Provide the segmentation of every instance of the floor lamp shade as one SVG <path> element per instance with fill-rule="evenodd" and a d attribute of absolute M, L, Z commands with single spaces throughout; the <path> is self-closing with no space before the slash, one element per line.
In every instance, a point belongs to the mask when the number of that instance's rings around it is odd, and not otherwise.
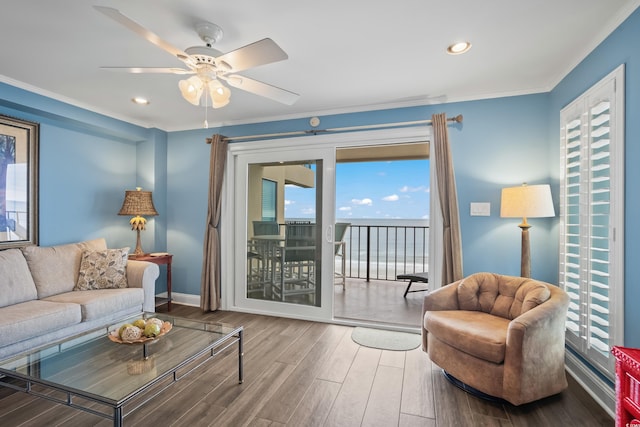
<path fill-rule="evenodd" d="M 522 230 L 521 277 L 531 277 L 530 264 L 530 255 L 529 232 L 530 225 L 527 222 L 527 218 L 548 217 L 555 217 L 555 212 L 550 187 L 549 185 L 530 185 L 523 184 L 522 186 L 502 188 L 500 216 L 505 217 L 522 218 L 523 220 L 519 226 Z"/>
<path fill-rule="evenodd" d="M 141 246 L 140 231 L 145 229 L 146 219 L 142 216 L 154 216 L 158 215 L 153 203 L 151 191 L 144 191 L 139 187 L 135 190 L 126 190 L 123 203 L 118 215 L 128 215 L 133 216 L 130 221 L 133 230 L 137 230 L 137 235 L 136 248 L 133 255 L 140 255 L 144 254 Z"/>

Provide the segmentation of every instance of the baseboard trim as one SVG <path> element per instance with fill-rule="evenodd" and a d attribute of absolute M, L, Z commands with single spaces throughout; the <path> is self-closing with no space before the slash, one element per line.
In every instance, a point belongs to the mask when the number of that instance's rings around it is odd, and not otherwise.
<path fill-rule="evenodd" d="M 615 420 L 615 411 L 616 403 L 615 390 L 607 383 L 599 377 L 587 366 L 578 358 L 570 352 L 566 350 L 565 354 L 566 370 L 601 407 Z"/>
<path fill-rule="evenodd" d="M 196 307 L 200 307 L 200 296 L 198 295 L 189 294 L 172 292 L 172 302 L 174 303 Z M 163 292 L 156 295 L 159 297 L 167 298 L 167 292 Z"/>

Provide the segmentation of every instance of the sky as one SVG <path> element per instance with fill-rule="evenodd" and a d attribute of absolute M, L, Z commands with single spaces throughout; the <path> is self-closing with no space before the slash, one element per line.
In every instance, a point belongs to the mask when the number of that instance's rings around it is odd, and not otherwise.
<path fill-rule="evenodd" d="M 429 210 L 429 160 L 398 160 L 394 161 L 344 163 L 336 164 L 336 219 L 360 218 L 401 219 L 427 219 Z M 285 190 L 285 218 L 315 218 L 315 189 L 304 189 L 288 185 Z"/>

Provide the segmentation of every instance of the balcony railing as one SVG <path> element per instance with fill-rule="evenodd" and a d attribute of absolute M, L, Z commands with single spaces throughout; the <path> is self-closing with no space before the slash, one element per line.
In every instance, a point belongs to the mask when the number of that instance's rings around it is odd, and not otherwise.
<path fill-rule="evenodd" d="M 346 276 L 352 278 L 357 278 L 383 280 L 396 280 L 397 275 L 428 271 L 429 226 L 357 225 L 351 225 L 347 231 L 345 238 L 347 248 L 346 267 Z"/>

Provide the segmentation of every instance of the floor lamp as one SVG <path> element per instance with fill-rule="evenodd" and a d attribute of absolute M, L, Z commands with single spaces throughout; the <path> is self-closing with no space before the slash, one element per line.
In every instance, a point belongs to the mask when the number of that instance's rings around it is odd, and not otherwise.
<path fill-rule="evenodd" d="M 515 217 L 524 219 L 519 226 L 522 230 L 521 257 L 521 277 L 531 277 L 530 254 L 529 229 L 531 225 L 527 223 L 527 218 L 544 217 L 554 217 L 555 213 L 549 185 L 530 185 L 523 184 L 522 186 L 505 188 L 502 189 L 500 217 Z"/>

